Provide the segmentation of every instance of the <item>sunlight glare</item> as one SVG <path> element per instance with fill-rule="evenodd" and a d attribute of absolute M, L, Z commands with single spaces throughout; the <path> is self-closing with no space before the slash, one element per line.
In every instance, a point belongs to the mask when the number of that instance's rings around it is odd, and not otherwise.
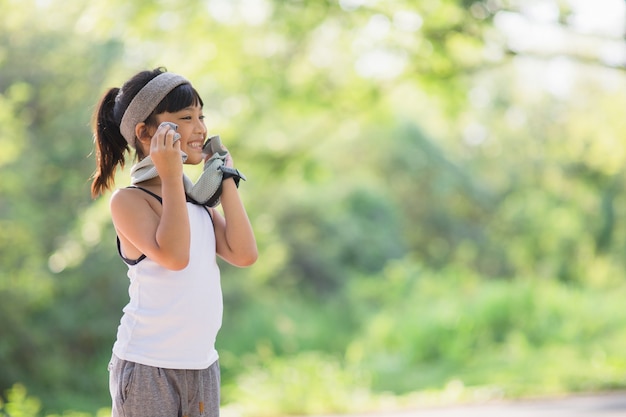
<path fill-rule="evenodd" d="M 621 37 L 625 34 L 626 28 L 626 2 L 623 0 L 598 0 L 594 1 L 584 0 L 569 0 L 574 12 L 568 21 L 575 29 L 581 33 L 592 34 L 614 37 Z"/>

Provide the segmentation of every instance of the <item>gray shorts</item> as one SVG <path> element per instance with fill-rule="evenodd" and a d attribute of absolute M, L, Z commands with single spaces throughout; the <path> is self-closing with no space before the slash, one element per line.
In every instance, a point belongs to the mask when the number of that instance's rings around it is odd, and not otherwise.
<path fill-rule="evenodd" d="M 220 391 L 220 370 L 218 360 L 206 369 L 198 370 L 184 370 L 157 368 L 123 360 L 113 355 L 109 367 L 110 378 L 109 383 L 112 400 L 112 417 L 196 417 L 200 416 L 213 417 L 219 417 Z"/>

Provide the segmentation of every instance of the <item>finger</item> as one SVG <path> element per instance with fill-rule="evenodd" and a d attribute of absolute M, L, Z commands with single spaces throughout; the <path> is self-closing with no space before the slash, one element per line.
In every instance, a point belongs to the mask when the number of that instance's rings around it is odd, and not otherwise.
<path fill-rule="evenodd" d="M 151 149 L 154 150 L 158 149 L 159 144 L 162 143 L 159 137 L 159 134 L 158 129 L 153 136 L 151 140 Z"/>
<path fill-rule="evenodd" d="M 168 130 L 170 127 L 166 124 L 161 124 L 157 129 L 152 138 L 151 144 L 153 148 L 158 149 L 160 144 L 165 144 L 165 140 L 166 134 Z"/>
<path fill-rule="evenodd" d="M 167 148 L 171 148 L 175 142 L 177 142 L 180 137 L 180 136 L 175 130 L 171 129 L 169 129 L 165 134 L 164 143 Z"/>
<path fill-rule="evenodd" d="M 180 137 L 177 138 L 175 135 L 173 144 L 174 149 L 180 152 L 181 150 L 181 144 L 180 140 L 178 140 Z M 176 135 L 179 135 L 178 132 Z"/>
<path fill-rule="evenodd" d="M 165 134 L 168 134 L 169 132 L 173 132 L 173 141 L 176 141 L 181 138 L 181 136 L 177 131 L 178 127 L 179 126 L 174 123 L 170 122 L 164 122 L 159 125 L 159 128 L 163 128 L 165 130 Z"/>

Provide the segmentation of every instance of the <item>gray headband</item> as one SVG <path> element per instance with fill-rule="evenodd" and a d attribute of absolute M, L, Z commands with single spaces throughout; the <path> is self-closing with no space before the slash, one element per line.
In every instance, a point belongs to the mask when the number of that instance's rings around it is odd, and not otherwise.
<path fill-rule="evenodd" d="M 173 89 L 182 84 L 190 82 L 183 77 L 173 73 L 166 72 L 159 75 L 147 83 L 136 95 L 132 100 L 123 115 L 120 125 L 120 131 L 123 136 L 131 147 L 134 147 L 135 135 L 135 128 L 137 124 L 143 122 L 147 119 L 157 106 Z"/>

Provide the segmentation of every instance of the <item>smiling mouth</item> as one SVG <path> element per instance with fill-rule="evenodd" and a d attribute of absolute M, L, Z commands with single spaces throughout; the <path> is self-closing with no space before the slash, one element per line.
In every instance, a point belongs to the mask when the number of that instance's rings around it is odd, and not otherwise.
<path fill-rule="evenodd" d="M 190 142 L 186 145 L 190 148 L 196 150 L 202 150 L 202 142 Z"/>

